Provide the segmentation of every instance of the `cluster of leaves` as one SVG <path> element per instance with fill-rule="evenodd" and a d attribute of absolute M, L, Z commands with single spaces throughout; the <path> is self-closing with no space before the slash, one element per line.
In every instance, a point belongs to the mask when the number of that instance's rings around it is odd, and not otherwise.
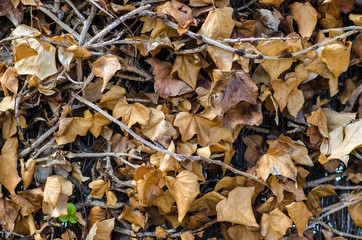
<path fill-rule="evenodd" d="M 3 187 L 0 200 L 0 220 L 4 236 L 30 236 L 35 239 L 110 239 L 112 232 L 134 238 L 151 239 L 155 238 L 208 239 L 222 238 L 233 239 L 313 239 L 313 226 L 326 216 L 348 206 L 349 214 L 357 227 L 362 228 L 361 157 L 358 149 L 362 144 L 362 107 L 361 82 L 358 77 L 339 81 L 341 74 L 352 68 L 358 68 L 362 58 L 362 15 L 356 13 L 362 9 L 360 2 L 349 0 L 294 1 L 274 0 L 252 1 L 245 6 L 242 2 L 225 0 L 155 1 L 143 6 L 139 1 L 78 1 L 3 0 L 0 10 L 8 20 L 4 31 L 9 37 L 0 41 L 4 47 L 1 53 L 0 78 L 2 89 L 0 107 L 1 143 L 0 182 Z M 354 191 L 340 196 L 340 201 L 333 207 L 322 208 L 322 198 L 340 194 L 334 185 L 315 186 L 307 180 L 309 174 L 322 166 L 332 174 L 341 164 L 345 167 L 342 176 L 357 186 L 350 186 Z M 242 157 L 234 158 L 236 141 L 245 147 Z M 341 235 L 340 230 L 323 231 L 325 239 L 333 239 L 333 233 Z M 219 227 L 220 236 L 209 229 Z M 345 37 L 353 35 L 354 44 Z M 320 184 L 334 179 L 328 178 Z"/>

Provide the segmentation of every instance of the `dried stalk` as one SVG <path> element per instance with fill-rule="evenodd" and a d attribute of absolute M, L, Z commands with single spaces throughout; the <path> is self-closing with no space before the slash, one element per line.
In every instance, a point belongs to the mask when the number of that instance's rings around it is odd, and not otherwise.
<path fill-rule="evenodd" d="M 142 138 L 126 125 L 113 117 L 103 110 L 96 105 L 90 102 L 82 97 L 76 95 L 72 95 L 78 100 L 98 112 L 105 116 L 106 118 L 115 123 L 132 136 L 137 140 L 149 147 L 157 151 L 162 153 L 167 154 L 175 158 L 176 160 L 181 161 L 188 159 L 192 161 L 203 161 L 210 164 L 215 164 L 223 167 L 235 173 L 251 179 L 265 186 L 269 187 L 269 185 L 254 175 L 238 170 L 227 164 L 218 160 L 211 159 L 200 156 L 195 156 L 185 155 L 174 153 L 159 147 L 148 141 Z"/>
<path fill-rule="evenodd" d="M 82 30 L 80 37 L 79 44 L 79 46 L 81 46 L 85 43 L 85 39 L 88 32 L 88 30 L 96 14 L 96 9 L 92 4 L 91 11 L 91 12 L 84 24 Z"/>
<path fill-rule="evenodd" d="M 349 237 L 355 239 L 362 239 L 362 236 L 355 235 L 342 232 L 333 228 L 327 224 L 321 221 L 318 221 L 318 224 L 332 232 L 342 237 Z"/>

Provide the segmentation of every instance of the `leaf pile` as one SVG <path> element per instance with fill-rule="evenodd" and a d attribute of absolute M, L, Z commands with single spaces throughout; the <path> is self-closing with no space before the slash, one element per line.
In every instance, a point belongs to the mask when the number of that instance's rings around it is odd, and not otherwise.
<path fill-rule="evenodd" d="M 362 99 L 361 74 L 346 79 L 346 71 L 361 72 L 362 48 L 362 6 L 360 1 L 350 0 L 290 1 L 278 0 L 238 1 L 219 0 L 159 1 L 94 1 L 3 0 L 0 7 L 2 24 L 0 77 L 1 87 L 0 117 L 1 133 L 0 183 L 1 187 L 0 210 L 1 236 L 5 238 L 60 239 L 162 239 L 313 239 L 316 232 L 322 230 L 325 239 L 360 238 L 362 208 L 361 193 Z M 331 227 L 329 217 L 346 207 L 357 231 L 345 233 Z M 322 203 L 328 195 L 334 202 L 328 206 Z M 349 186 L 337 185 L 336 177 L 346 182 Z M 325 171 L 333 175 L 322 178 Z"/>

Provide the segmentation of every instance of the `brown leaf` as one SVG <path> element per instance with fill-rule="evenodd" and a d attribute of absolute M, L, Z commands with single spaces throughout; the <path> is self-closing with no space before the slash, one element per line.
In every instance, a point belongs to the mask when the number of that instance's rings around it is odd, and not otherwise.
<path fill-rule="evenodd" d="M 270 4 L 276 7 L 277 8 L 279 8 L 280 4 L 284 2 L 284 0 L 261 0 L 258 2 L 265 4 Z"/>
<path fill-rule="evenodd" d="M 259 240 L 260 238 L 260 234 L 257 230 L 241 225 L 234 225 L 227 230 L 228 235 L 230 236 L 231 240 L 238 240 L 242 239 L 255 240 Z"/>
<path fill-rule="evenodd" d="M 35 169 L 37 161 L 31 158 L 25 163 L 24 164 L 24 159 L 20 159 L 21 167 L 21 173 L 23 184 L 24 189 L 26 189 L 29 187 L 33 180 Z"/>
<path fill-rule="evenodd" d="M 119 61 L 117 57 L 113 55 L 105 55 L 100 58 L 92 64 L 92 69 L 95 76 L 103 78 L 103 85 L 101 91 L 103 92 L 108 82 L 114 75 L 117 71 L 121 69 L 121 66 Z"/>
<path fill-rule="evenodd" d="M 289 215 L 292 219 L 296 226 L 298 233 L 298 234 L 301 238 L 303 235 L 304 230 L 309 220 L 313 215 L 308 209 L 304 203 L 302 202 L 293 202 L 293 203 L 286 206 Z"/>
<path fill-rule="evenodd" d="M 213 76 L 214 80 L 210 96 L 219 115 L 223 114 L 231 108 L 237 105 L 239 102 L 244 101 L 250 103 L 254 105 L 257 104 L 258 88 L 254 82 L 250 78 L 248 74 L 241 70 L 239 71 L 233 71 L 227 72 L 219 70 L 213 70 Z"/>
<path fill-rule="evenodd" d="M 86 119 L 90 120 L 92 123 L 91 128 L 90 126 L 89 130 L 93 135 L 96 139 L 99 136 L 102 130 L 103 126 L 105 126 L 112 122 L 102 114 L 98 112 L 93 115 L 92 114 L 89 110 L 84 111 L 85 119 Z"/>
<path fill-rule="evenodd" d="M 87 185 L 92 189 L 92 192 L 91 193 L 92 197 L 100 199 L 103 198 L 104 194 L 110 185 L 110 182 L 107 183 L 103 180 L 96 180 L 91 182 Z"/>
<path fill-rule="evenodd" d="M 196 88 L 198 77 L 201 67 L 200 60 L 194 55 L 189 54 L 185 54 L 183 55 L 177 55 L 174 63 L 172 67 L 171 73 L 173 76 L 177 73 L 178 77 L 194 89 Z"/>
<path fill-rule="evenodd" d="M 269 142 L 270 146 L 266 154 L 261 157 L 257 163 L 257 167 L 256 172 L 258 177 L 265 181 L 269 176 L 269 174 L 276 175 L 281 175 L 289 178 L 295 181 L 297 174 L 297 169 L 293 163 L 288 151 L 288 147 L 277 141 Z"/>
<path fill-rule="evenodd" d="M 122 212 L 120 216 L 119 214 L 118 220 L 123 219 L 128 221 L 131 223 L 141 227 L 144 229 L 146 225 L 146 217 L 139 211 L 134 211 L 134 209 L 130 207 L 126 204 L 124 207 Z"/>
<path fill-rule="evenodd" d="M 359 227 L 360 229 L 362 226 L 362 202 L 360 201 L 352 205 L 349 205 L 348 208 L 349 213 L 355 225 Z"/>
<path fill-rule="evenodd" d="M 193 7 L 197 7 L 209 5 L 215 5 L 217 7 L 224 7 L 228 5 L 229 5 L 229 0 L 197 0 L 190 0 L 190 5 Z"/>
<path fill-rule="evenodd" d="M 318 13 L 310 3 L 310 2 L 301 3 L 297 2 L 294 3 L 290 5 L 290 6 L 293 18 L 294 18 L 298 25 L 299 31 L 302 37 L 307 37 L 309 38 L 312 34 L 316 25 L 318 17 Z"/>
<path fill-rule="evenodd" d="M 86 135 L 88 131 L 92 124 L 92 121 L 86 118 L 75 117 L 73 118 L 62 118 L 60 121 L 59 129 L 57 133 L 56 133 L 54 137 L 58 145 L 61 145 L 69 143 L 74 142 L 75 139 L 77 135 L 84 136 Z"/>
<path fill-rule="evenodd" d="M 6 231 L 11 232 L 13 231 L 15 225 L 16 219 L 18 215 L 18 209 L 14 203 L 2 197 L 1 199 L 0 197 L 0 217 L 1 225 Z"/>
<path fill-rule="evenodd" d="M 283 134 L 279 136 L 278 141 L 282 143 L 287 144 L 289 148 L 289 152 L 292 159 L 293 160 L 300 164 L 301 164 L 313 167 L 313 163 L 311 159 L 308 154 L 308 151 L 306 147 L 303 143 L 302 141 L 298 140 L 299 141 L 294 141 L 290 138 L 285 136 Z"/>
<path fill-rule="evenodd" d="M 225 199 L 225 197 L 215 191 L 213 191 L 205 194 L 205 195 L 198 199 L 195 199 L 190 206 L 189 211 L 191 212 L 196 211 L 200 211 L 203 209 L 207 208 L 209 216 L 213 216 L 217 214 L 216 209 L 216 205 L 221 201 Z"/>
<path fill-rule="evenodd" d="M 261 108 L 261 104 L 259 103 L 255 105 L 252 105 L 245 102 L 242 102 L 237 105 L 226 112 L 224 118 L 224 124 L 229 128 L 235 128 L 238 124 L 253 125 L 259 125 L 262 123 L 263 117 Z"/>
<path fill-rule="evenodd" d="M 318 110 L 317 111 L 313 111 L 311 115 L 307 118 L 307 122 L 315 126 L 317 126 L 320 133 L 323 137 L 328 138 L 329 138 L 327 120 L 327 118 L 325 114 L 322 109 L 323 108 L 318 108 Z"/>
<path fill-rule="evenodd" d="M 110 240 L 111 238 L 111 234 L 114 228 L 115 217 L 110 219 L 104 220 L 96 223 L 96 224 L 93 225 L 88 234 L 86 240 Z"/>
<path fill-rule="evenodd" d="M 23 21 L 24 15 L 24 11 L 20 10 L 20 7 L 18 10 L 17 6 L 14 6 L 11 0 L 5 0 L 1 3 L 0 7 L 0 11 L 16 26 L 17 26 Z"/>
<path fill-rule="evenodd" d="M 358 26 L 362 26 L 362 14 L 350 14 L 349 17 L 350 20 L 354 22 L 354 24 Z"/>
<path fill-rule="evenodd" d="M 196 175 L 188 170 L 185 170 L 180 173 L 174 178 L 166 175 L 166 184 L 172 195 L 176 201 L 177 206 L 178 210 L 178 221 L 181 223 L 187 212 L 192 202 L 200 192 L 199 189 L 198 179 Z"/>
<path fill-rule="evenodd" d="M 268 214 L 263 213 L 260 224 L 261 228 L 261 235 L 267 240 L 274 240 L 281 239 L 285 233 L 288 228 L 292 226 L 293 221 L 277 208 L 276 208 Z"/>
<path fill-rule="evenodd" d="M 6 189 L 11 193 L 9 194 L 15 194 L 15 188 L 20 181 L 22 179 L 18 176 L 17 167 L 17 157 L 18 145 L 18 141 L 17 137 L 12 137 L 7 140 L 4 145 L 1 151 L 0 164 L 0 183 L 4 185 Z"/>
<path fill-rule="evenodd" d="M 182 136 L 182 141 L 185 142 L 191 139 L 195 134 L 197 135 L 198 143 L 203 147 L 209 144 L 209 129 L 218 124 L 214 121 L 210 121 L 209 119 L 205 118 L 200 115 L 196 114 L 192 114 L 185 112 L 181 112 L 177 114 L 173 124 L 174 124 L 174 126 L 178 127 L 180 132 Z"/>
<path fill-rule="evenodd" d="M 256 221 L 253 213 L 251 200 L 255 189 L 254 187 L 237 187 L 229 193 L 228 198 L 223 200 L 218 203 L 216 207 L 217 215 L 217 221 L 226 221 L 238 224 L 255 227 L 259 227 Z"/>
<path fill-rule="evenodd" d="M 182 168 L 179 162 L 174 158 L 167 154 L 161 153 L 162 152 L 158 152 L 156 153 L 151 155 L 150 160 L 150 162 L 160 169 L 160 170 L 164 172 L 171 171 L 178 171 Z M 175 146 L 173 141 L 172 140 L 167 150 L 171 152 L 175 152 Z"/>
<path fill-rule="evenodd" d="M 259 135 L 250 135 L 242 138 L 243 141 L 247 147 L 244 153 L 244 158 L 247 163 L 248 163 L 248 167 L 250 167 L 255 166 L 257 161 L 259 160 L 263 153 L 262 151 L 263 149 L 262 145 L 263 141 L 263 137 Z"/>
<path fill-rule="evenodd" d="M 148 108 L 141 104 L 137 102 L 133 104 L 128 104 L 121 101 L 119 101 L 116 105 L 113 110 L 113 117 L 117 119 L 121 117 L 122 117 L 122 122 L 126 124 L 129 127 L 137 123 L 139 123 L 142 125 L 147 125 L 149 120 L 150 115 L 150 111 Z"/>
<path fill-rule="evenodd" d="M 8 90 L 15 94 L 17 94 L 18 88 L 18 81 L 17 76 L 18 74 L 15 68 L 11 67 L 10 66 L 2 76 L 0 80 L 4 90 L 4 87 Z M 4 91 L 6 91 L 5 89 Z"/>
<path fill-rule="evenodd" d="M 170 16 L 177 21 L 179 27 L 184 29 L 189 27 L 189 25 L 195 22 L 196 22 L 193 17 L 191 8 L 184 4 L 176 0 L 172 0 L 170 1 L 165 3 L 164 5 L 160 6 L 160 13 Z"/>
<path fill-rule="evenodd" d="M 160 196 L 164 193 L 162 189 L 159 185 L 160 180 L 163 179 L 163 174 L 161 170 L 157 169 L 158 170 L 152 170 L 145 174 L 144 177 L 144 181 L 143 185 L 142 190 L 139 194 L 140 194 L 139 199 L 140 197 L 140 204 L 146 206 L 150 205 L 153 200 Z"/>
<path fill-rule="evenodd" d="M 172 64 L 168 62 L 164 62 L 159 60 L 155 58 L 150 58 L 145 61 L 150 64 L 151 64 L 154 70 L 155 78 L 155 88 L 158 93 L 163 97 L 174 96 L 178 96 L 186 93 L 192 91 L 192 89 L 189 85 L 177 78 L 174 78 L 171 73 L 172 73 Z"/>
<path fill-rule="evenodd" d="M 330 184 L 323 186 L 319 186 L 312 189 L 309 193 L 307 197 L 308 199 L 306 203 L 308 208 L 313 214 L 316 218 L 321 212 L 321 198 L 333 195 L 337 195 L 336 193 Z"/>

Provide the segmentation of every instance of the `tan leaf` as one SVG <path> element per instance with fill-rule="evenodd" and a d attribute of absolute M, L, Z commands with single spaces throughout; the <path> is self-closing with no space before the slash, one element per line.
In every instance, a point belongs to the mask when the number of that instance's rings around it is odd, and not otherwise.
<path fill-rule="evenodd" d="M 197 7 L 209 5 L 215 5 L 217 7 L 227 7 L 225 6 L 229 5 L 229 0 L 190 0 L 190 5 L 193 7 Z"/>
<path fill-rule="evenodd" d="M 57 70 L 55 58 L 56 48 L 51 44 L 47 42 L 34 38 L 21 38 L 13 41 L 12 43 L 14 50 L 19 45 L 24 43 L 28 44 L 30 48 L 34 49 L 37 53 L 37 55 L 30 56 L 15 63 L 14 67 L 17 71 L 19 75 L 35 75 L 41 80 L 46 78 L 57 73 Z M 26 35 L 28 36 L 33 35 L 40 35 L 40 33 L 37 29 L 24 25 L 19 25 L 11 34 L 12 37 L 18 37 Z"/>
<path fill-rule="evenodd" d="M 100 100 L 99 107 L 100 107 L 104 109 L 113 110 L 115 106 L 118 102 L 123 100 L 126 93 L 124 88 L 121 87 L 117 85 L 115 85 L 106 93 L 102 95 L 101 102 Z"/>
<path fill-rule="evenodd" d="M 32 158 L 31 158 L 25 163 L 24 164 L 24 159 L 20 159 L 21 167 L 21 173 L 23 184 L 24 189 L 26 189 L 29 187 L 33 180 L 35 169 L 37 161 Z"/>
<path fill-rule="evenodd" d="M 230 236 L 231 240 L 238 240 L 243 239 L 254 240 L 258 240 L 260 239 L 260 235 L 259 231 L 256 230 L 242 225 L 234 225 L 227 230 L 228 235 Z"/>
<path fill-rule="evenodd" d="M 269 174 L 276 175 L 281 175 L 289 178 L 295 181 L 297 174 L 297 169 L 293 163 L 290 154 L 289 156 L 288 148 L 279 142 L 277 141 L 272 141 L 268 150 L 266 154 L 261 157 L 257 163 L 257 167 L 256 172 L 258 177 L 265 181 L 269 176 Z"/>
<path fill-rule="evenodd" d="M 289 215 L 295 224 L 298 232 L 298 234 L 301 238 L 303 235 L 304 230 L 309 220 L 313 215 L 308 209 L 304 203 L 302 202 L 294 202 L 286 206 Z"/>
<path fill-rule="evenodd" d="M 183 55 L 177 55 L 174 63 L 172 67 L 171 74 L 173 75 L 177 73 L 178 77 L 194 89 L 196 88 L 198 77 L 201 67 L 199 59 L 193 55 L 189 54 L 185 54 Z"/>
<path fill-rule="evenodd" d="M 294 142 L 291 138 L 284 136 L 283 134 L 279 136 L 278 141 L 282 143 L 287 144 L 289 148 L 289 152 L 292 159 L 293 160 L 300 164 L 301 164 L 309 166 L 313 166 L 313 163 L 311 159 L 308 154 L 308 150 L 301 140 L 295 141 Z"/>
<path fill-rule="evenodd" d="M 160 180 L 163 178 L 163 174 L 161 170 L 157 169 L 158 170 L 152 170 L 144 175 L 144 183 L 142 187 L 142 191 L 138 194 L 140 194 L 139 199 L 140 197 L 140 204 L 146 206 L 150 205 L 152 201 L 164 193 L 162 189 L 159 185 Z"/>
<path fill-rule="evenodd" d="M 192 88 L 187 84 L 181 80 L 177 78 L 174 78 L 171 73 L 172 71 L 172 64 L 168 62 L 164 62 L 159 60 L 155 58 L 150 58 L 146 60 L 146 62 L 152 65 L 154 71 L 155 77 L 155 88 L 158 93 L 163 97 L 174 96 L 178 96 L 188 92 L 192 91 Z"/>
<path fill-rule="evenodd" d="M 349 213 L 355 225 L 359 227 L 360 229 L 362 226 L 362 201 L 360 201 L 352 205 L 349 205 L 348 208 Z"/>
<path fill-rule="evenodd" d="M 191 8 L 184 4 L 176 0 L 171 0 L 160 7 L 160 13 L 170 16 L 177 21 L 179 27 L 184 29 L 189 27 L 189 25 L 195 22 L 194 18 L 193 17 Z"/>
<path fill-rule="evenodd" d="M 121 117 L 122 117 L 122 122 L 126 124 L 129 128 L 130 127 L 135 124 L 138 123 L 142 125 L 147 125 L 149 120 L 150 115 L 150 111 L 148 108 L 141 104 L 137 102 L 133 104 L 128 104 L 121 101 L 119 101 L 116 105 L 113 110 L 113 117 L 117 119 Z"/>
<path fill-rule="evenodd" d="M 349 65 L 351 48 L 352 45 L 350 41 L 346 47 L 344 44 L 340 43 L 333 43 L 326 46 L 322 51 L 320 57 L 325 64 L 326 64 L 328 68 L 333 74 L 337 80 L 340 75 L 340 74 L 346 71 L 347 71 Z M 333 96 L 332 93 L 331 96 Z"/>
<path fill-rule="evenodd" d="M 15 188 L 20 181 L 22 179 L 18 176 L 17 167 L 17 157 L 18 145 L 18 141 L 17 137 L 12 137 L 7 140 L 4 145 L 1 151 L 0 164 L 0 183 L 4 185 L 6 189 L 11 193 L 9 194 L 15 194 Z"/>
<path fill-rule="evenodd" d="M 86 119 L 90 120 L 92 123 L 91 128 L 90 126 L 89 130 L 93 135 L 96 139 L 99 136 L 102 130 L 103 126 L 105 126 L 112 122 L 102 114 L 98 112 L 96 112 L 93 116 L 92 113 L 88 110 L 84 111 L 85 119 Z"/>
<path fill-rule="evenodd" d="M 16 220 L 16 219 L 18 216 L 18 209 L 15 203 L 6 199 L 7 198 L 2 197 L 1 199 L 0 197 L 0 219 L 2 227 L 7 231 L 12 232 L 14 228 Z"/>
<path fill-rule="evenodd" d="M 195 238 L 192 234 L 191 232 L 185 232 L 183 233 L 182 233 L 180 237 L 181 237 L 181 240 L 194 240 Z"/>
<path fill-rule="evenodd" d="M 258 88 L 254 82 L 250 78 L 248 74 L 241 70 L 239 71 L 233 71 L 225 72 L 217 69 L 213 71 L 213 76 L 214 80 L 210 96 L 215 104 L 213 104 L 219 115 L 223 114 L 231 108 L 237 105 L 239 102 L 244 101 L 250 103 L 254 105 L 257 104 Z"/>
<path fill-rule="evenodd" d="M 161 34 L 157 35 L 157 37 L 153 39 L 146 35 L 142 35 L 138 37 L 134 37 L 142 43 L 137 44 L 137 47 L 142 55 L 147 57 L 149 53 L 153 56 L 157 55 L 164 47 L 168 47 L 172 48 L 172 44 L 166 32 L 162 32 Z M 132 40 L 134 39 L 129 39 Z"/>
<path fill-rule="evenodd" d="M 111 191 L 106 191 L 107 203 L 107 204 L 111 205 L 115 205 L 117 201 L 117 198 L 115 194 Z"/>
<path fill-rule="evenodd" d="M 251 200 L 255 189 L 254 187 L 236 187 L 229 193 L 228 198 L 223 200 L 218 203 L 216 207 L 217 215 L 217 221 L 226 221 L 238 224 L 255 227 L 259 227 L 255 219 L 252 208 L 252 204 Z"/>
<path fill-rule="evenodd" d="M 84 136 L 86 135 L 88 131 L 92 124 L 93 123 L 89 119 L 77 117 L 73 117 L 75 118 L 62 118 L 60 121 L 59 129 L 57 133 L 56 133 L 54 137 L 58 145 L 61 145 L 69 143 L 74 142 L 75 139 L 77 135 Z"/>
<path fill-rule="evenodd" d="M 343 161 L 346 166 L 347 166 L 349 159 L 348 154 L 358 147 L 362 146 L 362 136 L 361 132 L 362 126 L 362 121 L 360 120 L 345 126 L 347 127 L 340 126 L 329 133 L 330 138 L 322 142 L 321 147 L 321 152 L 328 155 L 327 161 L 334 159 L 339 159 Z"/>
<path fill-rule="evenodd" d="M 306 203 L 308 208 L 313 214 L 316 218 L 321 212 L 321 198 L 333 195 L 337 195 L 336 193 L 330 184 L 323 186 L 319 186 L 312 189 L 309 193 L 307 197 L 308 199 Z"/>
<path fill-rule="evenodd" d="M 270 4 L 276 7 L 277 8 L 279 8 L 280 4 L 284 2 L 284 0 L 260 0 L 259 2 L 263 4 Z"/>
<path fill-rule="evenodd" d="M 307 37 L 309 38 L 312 34 L 316 25 L 318 17 L 318 13 L 310 3 L 311 2 L 299 3 L 301 2 L 296 2 L 290 5 L 290 6 L 293 18 L 294 18 L 298 25 L 299 31 L 302 37 Z"/>
<path fill-rule="evenodd" d="M 207 46 L 206 50 L 207 50 L 215 64 L 218 69 L 225 71 L 229 71 L 231 70 L 234 57 L 234 54 L 231 52 L 215 46 Z"/>
<path fill-rule="evenodd" d="M 339 127 L 347 124 L 350 122 L 355 120 L 356 118 L 356 113 L 351 113 L 337 112 L 333 110 L 328 108 L 324 108 L 323 111 L 325 114 L 327 118 L 328 131 L 330 132 L 331 131 Z"/>
<path fill-rule="evenodd" d="M 167 154 L 161 153 L 162 152 L 158 152 L 156 153 L 151 155 L 150 160 L 150 162 L 160 169 L 160 170 L 164 172 L 171 171 L 177 171 L 181 169 L 182 168 L 179 162 L 174 158 Z M 175 146 L 173 141 L 171 141 L 167 150 L 171 152 L 175 152 Z"/>
<path fill-rule="evenodd" d="M 96 207 L 92 207 L 90 210 L 89 217 L 89 229 L 97 222 L 98 222 L 106 218 L 106 210 L 101 208 L 102 207 L 97 206 Z"/>
<path fill-rule="evenodd" d="M 92 69 L 95 76 L 104 78 L 103 79 L 103 85 L 101 91 L 103 92 L 108 82 L 114 75 L 117 71 L 121 69 L 121 66 L 119 61 L 117 57 L 113 55 L 105 55 L 100 58 L 92 64 Z"/>
<path fill-rule="evenodd" d="M 139 211 L 134 211 L 134 209 L 130 207 L 126 204 L 124 207 L 122 212 L 121 215 L 119 215 L 118 219 L 124 219 L 135 225 L 142 227 L 144 230 L 146 222 L 146 217 Z"/>
<path fill-rule="evenodd" d="M 1 84 L 2 84 L 3 88 L 6 87 L 6 89 L 10 90 L 12 93 L 17 94 L 18 88 L 18 81 L 17 76 L 18 74 L 15 68 L 11 67 L 10 66 L 2 76 L 0 80 Z"/>
<path fill-rule="evenodd" d="M 72 176 L 77 179 L 80 183 L 84 182 L 90 179 L 89 177 L 86 177 L 82 175 L 81 169 L 80 165 L 75 162 L 72 162 Z"/>
<path fill-rule="evenodd" d="M 180 173 L 174 178 L 166 175 L 166 184 L 172 195 L 176 201 L 177 206 L 178 210 L 178 221 L 181 223 L 187 212 L 192 202 L 200 192 L 199 190 L 198 177 L 194 174 L 188 170 L 185 170 Z"/>
<path fill-rule="evenodd" d="M 327 120 L 327 118 L 325 114 L 322 109 L 323 108 L 318 108 L 318 110 L 317 111 L 313 111 L 311 115 L 307 118 L 307 122 L 315 126 L 317 126 L 320 133 L 323 137 L 329 138 Z"/>
<path fill-rule="evenodd" d="M 276 208 L 268 214 L 263 213 L 260 224 L 261 228 L 261 235 L 267 240 L 274 240 L 281 239 L 285 233 L 288 228 L 292 226 L 293 221 L 277 208 Z"/>
<path fill-rule="evenodd" d="M 111 238 L 111 234 L 114 228 L 115 220 L 115 218 L 111 218 L 106 220 L 100 221 L 93 225 L 88 234 L 86 240 L 110 240 Z"/>
<path fill-rule="evenodd" d="M 255 166 L 257 161 L 259 160 L 263 153 L 262 150 L 263 137 L 259 135 L 248 135 L 242 139 L 245 144 L 247 147 L 244 153 L 244 158 L 246 162 L 247 162 L 249 167 Z"/>
<path fill-rule="evenodd" d="M 209 141 L 209 129 L 218 124 L 214 121 L 211 121 L 208 119 L 196 114 L 192 114 L 185 112 L 181 112 L 177 114 L 173 124 L 174 124 L 174 126 L 178 127 L 180 132 L 182 136 L 182 141 L 185 142 L 189 140 L 196 134 L 197 136 L 198 142 L 201 146 L 205 146 L 208 145 Z"/>
<path fill-rule="evenodd" d="M 362 14 L 350 14 L 349 17 L 350 20 L 354 22 L 354 24 L 358 26 L 362 26 Z"/>
<path fill-rule="evenodd" d="M 166 190 L 164 194 L 152 201 L 152 204 L 153 206 L 157 206 L 159 210 L 165 213 L 167 213 L 171 212 L 171 209 L 173 205 L 175 202 L 175 200 L 171 194 L 169 190 Z"/>
<path fill-rule="evenodd" d="M 221 201 L 225 199 L 225 197 L 215 191 L 213 191 L 205 194 L 205 195 L 198 199 L 195 199 L 190 206 L 189 211 L 191 212 L 196 211 L 200 211 L 203 209 L 207 208 L 210 216 L 213 216 L 217 214 L 216 209 L 216 205 Z"/>
<path fill-rule="evenodd" d="M 92 196 L 92 197 L 100 199 L 103 198 L 104 194 L 108 188 L 110 184 L 110 182 L 107 183 L 103 180 L 96 180 L 94 181 L 89 183 L 88 185 L 92 190 L 91 194 Z"/>
<path fill-rule="evenodd" d="M 218 8 L 210 12 L 209 13 L 205 21 L 198 32 L 198 34 L 206 36 L 213 39 L 223 38 L 230 38 L 233 29 L 235 24 L 233 18 L 232 20 L 232 16 L 234 9 L 230 7 L 227 7 L 223 8 Z"/>

